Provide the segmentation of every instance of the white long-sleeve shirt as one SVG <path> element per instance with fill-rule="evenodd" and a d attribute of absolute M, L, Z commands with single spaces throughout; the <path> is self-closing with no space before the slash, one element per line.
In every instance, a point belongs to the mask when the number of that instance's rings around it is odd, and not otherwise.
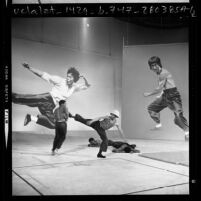
<path fill-rule="evenodd" d="M 51 75 L 45 72 L 44 72 L 41 78 L 48 82 L 48 83 L 53 84 L 53 86 L 50 92 L 51 95 L 55 104 L 55 105 L 59 105 L 58 104 L 60 100 L 65 100 L 69 98 L 72 94 L 79 91 L 83 89 L 82 85 L 81 85 L 74 83 L 72 87 L 70 89 L 66 83 L 66 79 L 63 78 L 58 76 Z"/>

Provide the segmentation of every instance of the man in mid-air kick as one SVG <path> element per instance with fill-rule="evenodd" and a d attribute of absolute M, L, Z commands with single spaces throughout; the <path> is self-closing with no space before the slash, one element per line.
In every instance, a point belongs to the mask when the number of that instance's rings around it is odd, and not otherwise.
<path fill-rule="evenodd" d="M 12 93 L 12 102 L 18 104 L 25 105 L 31 107 L 37 107 L 39 110 L 41 114 L 37 115 L 37 117 L 29 114 L 27 114 L 25 118 L 24 123 L 25 127 L 30 121 L 33 121 L 40 125 L 44 126 L 50 129 L 55 129 L 55 121 L 53 112 L 55 108 L 59 105 L 59 101 L 62 100 L 67 100 L 73 93 L 78 92 L 82 90 L 84 90 L 90 87 L 90 85 L 84 76 L 80 76 L 80 74 L 77 70 L 76 68 L 72 67 L 67 70 L 67 74 L 66 78 L 63 78 L 55 75 L 51 75 L 45 72 L 43 72 L 30 66 L 29 64 L 23 62 L 22 66 L 26 69 L 53 85 L 52 90 L 49 92 L 41 94 L 22 94 Z M 77 83 L 80 78 L 83 78 L 84 82 L 85 83 Z"/>
<path fill-rule="evenodd" d="M 148 92 L 144 93 L 145 98 L 146 97 L 160 93 L 160 94 L 148 107 L 148 111 L 151 117 L 156 123 L 155 129 L 156 128 L 160 128 L 162 125 L 160 121 L 160 111 L 167 107 L 174 112 L 175 117 L 174 121 L 176 125 L 180 127 L 184 132 L 185 136 L 185 140 L 188 140 L 189 136 L 189 127 L 188 123 L 186 119 L 183 115 L 182 102 L 180 94 L 177 89 L 175 83 L 171 74 L 165 69 L 162 66 L 160 58 L 156 56 L 152 56 L 148 61 L 149 66 L 151 70 L 157 74 L 158 78 L 158 87 L 152 92 Z"/>

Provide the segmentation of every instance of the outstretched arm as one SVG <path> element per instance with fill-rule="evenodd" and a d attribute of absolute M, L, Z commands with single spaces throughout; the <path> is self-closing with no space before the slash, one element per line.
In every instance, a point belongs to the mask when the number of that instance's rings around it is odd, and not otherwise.
<path fill-rule="evenodd" d="M 29 70 L 36 75 L 40 77 L 42 77 L 42 76 L 44 72 L 41 71 L 37 69 L 30 67 L 29 64 L 25 63 L 22 63 L 22 66 L 27 69 Z"/>
<path fill-rule="evenodd" d="M 92 85 L 89 84 L 87 80 L 84 76 L 80 76 L 80 78 L 83 78 L 84 82 L 83 84 L 78 84 L 76 90 L 77 91 L 79 91 L 84 90 L 90 87 Z"/>
<path fill-rule="evenodd" d="M 66 121 L 68 119 L 69 115 L 68 109 L 64 104 L 63 109 L 64 114 Z"/>
<path fill-rule="evenodd" d="M 151 96 L 156 94 L 161 93 L 162 89 L 161 89 L 157 87 L 154 91 L 150 92 L 146 92 L 143 94 L 145 98 L 146 97 Z"/>
<path fill-rule="evenodd" d="M 84 84 L 87 88 L 91 86 L 90 85 L 87 80 L 84 76 L 80 76 L 80 79 L 82 77 L 84 81 Z"/>
<path fill-rule="evenodd" d="M 167 81 L 167 78 L 164 77 L 164 79 L 160 81 L 158 87 L 151 92 L 145 92 L 143 95 L 146 97 L 154 95 L 160 93 L 162 94 L 163 89 Z"/>
<path fill-rule="evenodd" d="M 51 75 L 47 73 L 31 67 L 30 68 L 29 64 L 25 63 L 21 64 L 23 65 L 23 67 L 29 70 L 36 75 L 41 78 L 50 83 L 54 84 L 54 85 L 58 84 L 62 82 L 62 78 L 58 76 Z"/>

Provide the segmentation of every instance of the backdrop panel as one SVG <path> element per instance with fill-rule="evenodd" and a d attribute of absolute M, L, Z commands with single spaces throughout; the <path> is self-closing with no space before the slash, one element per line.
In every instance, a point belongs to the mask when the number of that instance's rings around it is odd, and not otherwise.
<path fill-rule="evenodd" d="M 80 74 L 86 77 L 91 85 L 89 89 L 77 93 L 68 99 L 67 104 L 71 113 L 79 113 L 86 117 L 92 118 L 107 114 L 114 109 L 114 87 L 115 61 L 107 56 L 72 50 L 73 49 L 64 48 L 47 44 L 34 42 L 20 39 L 13 39 L 12 44 L 12 91 L 16 93 L 27 94 L 38 94 L 47 92 L 51 90 L 51 85 L 46 82 L 22 67 L 21 63 L 26 62 L 32 66 L 46 72 L 63 77 L 65 77 L 67 69 L 71 66 L 75 66 L 80 72 Z M 25 127 L 23 125 L 25 115 L 28 113 L 35 115 L 39 114 L 38 108 L 31 108 L 27 106 L 13 104 L 13 114 L 12 118 L 13 128 L 14 131 L 27 131 L 52 132 L 49 130 L 33 123 Z M 70 130 L 89 130 L 90 128 L 83 125 L 70 119 L 68 125 Z"/>
<path fill-rule="evenodd" d="M 159 56 L 161 59 L 163 67 L 171 72 L 182 97 L 184 113 L 185 117 L 188 119 L 189 108 L 188 105 L 189 101 L 188 86 L 188 43 L 182 43 L 178 44 L 174 43 L 175 44 L 142 45 L 124 47 L 123 54 L 122 84 L 122 126 L 126 136 L 130 138 L 153 139 L 157 139 L 180 140 L 184 138 L 183 131 L 179 127 L 174 124 L 174 114 L 168 109 L 164 109 L 161 113 L 161 123 L 163 124 L 163 128 L 159 131 L 150 131 L 155 125 L 153 121 L 150 117 L 147 111 L 147 106 L 154 100 L 154 96 L 144 98 L 143 93 L 151 91 L 157 86 L 157 76 L 149 69 L 148 60 L 151 56 Z"/>

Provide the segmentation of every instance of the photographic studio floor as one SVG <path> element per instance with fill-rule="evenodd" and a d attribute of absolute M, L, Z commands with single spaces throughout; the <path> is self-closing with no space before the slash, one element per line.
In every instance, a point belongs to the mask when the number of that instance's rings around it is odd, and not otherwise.
<path fill-rule="evenodd" d="M 112 153 L 112 147 L 109 146 L 104 159 L 96 157 L 99 148 L 95 147 L 88 147 L 88 137 L 73 136 L 68 135 L 63 145 L 58 154 L 52 156 L 51 151 L 54 135 L 42 135 L 23 132 L 13 132 L 12 141 L 12 196 L 30 195 L 34 196 L 49 195 L 130 195 L 159 194 L 189 194 L 189 158 L 188 153 L 189 147 L 189 143 L 185 141 L 152 140 L 128 139 L 128 143 L 137 145 L 136 149 L 140 150 L 140 153 Z M 94 134 L 94 138 L 98 139 L 98 135 Z"/>

